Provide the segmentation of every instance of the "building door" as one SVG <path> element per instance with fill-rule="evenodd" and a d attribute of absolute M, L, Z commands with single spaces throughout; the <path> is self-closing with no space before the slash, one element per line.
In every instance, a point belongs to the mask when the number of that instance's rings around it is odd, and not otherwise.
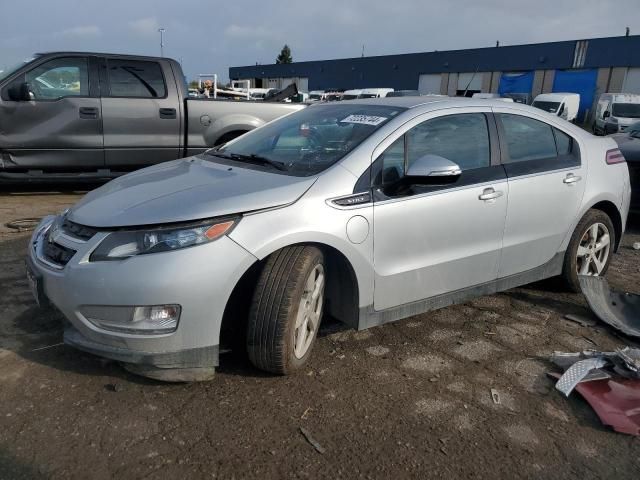
<path fill-rule="evenodd" d="M 479 72 L 472 72 L 470 73 L 459 73 L 458 77 L 456 93 L 457 96 L 464 96 L 471 97 L 475 93 L 480 93 L 482 89 L 482 83 L 483 73 Z"/>
<path fill-rule="evenodd" d="M 591 109 L 593 104 L 596 89 L 597 69 L 592 69 L 588 70 L 556 70 L 554 80 L 552 92 L 563 92 L 578 93 L 580 96 L 580 103 L 577 122 L 584 122 L 587 111 Z"/>
<path fill-rule="evenodd" d="M 421 74 L 419 77 L 419 84 L 418 89 L 420 93 L 424 95 L 429 94 L 441 94 L 441 74 Z"/>
<path fill-rule="evenodd" d="M 629 93 L 640 94 L 640 68 L 628 68 L 623 85 L 622 93 Z"/>

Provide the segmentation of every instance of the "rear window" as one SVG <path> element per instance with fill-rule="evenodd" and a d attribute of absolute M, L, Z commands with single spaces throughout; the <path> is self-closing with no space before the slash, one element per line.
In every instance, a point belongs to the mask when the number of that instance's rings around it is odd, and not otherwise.
<path fill-rule="evenodd" d="M 166 97 L 166 88 L 160 64 L 155 62 L 145 61 L 135 61 L 115 59 L 108 59 L 108 75 L 110 92 L 110 96 L 115 97 L 161 98 Z"/>

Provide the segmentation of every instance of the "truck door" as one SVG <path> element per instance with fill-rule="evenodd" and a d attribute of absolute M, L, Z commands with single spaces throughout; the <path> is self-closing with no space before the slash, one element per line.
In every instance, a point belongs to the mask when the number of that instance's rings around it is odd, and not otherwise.
<path fill-rule="evenodd" d="M 96 58 L 84 56 L 66 56 L 46 59 L 23 72 L 3 89 L 0 104 L 0 145 L 3 151 L 4 169 L 9 172 L 13 170 L 24 172 L 28 171 L 61 172 L 65 173 L 100 169 L 104 167 L 102 120 L 97 69 L 93 68 Z M 17 88 L 25 82 L 28 86 L 30 100 L 12 100 L 8 93 L 11 88 Z"/>
<path fill-rule="evenodd" d="M 106 166 L 112 170 L 119 171 L 131 170 L 147 165 L 175 159 L 180 157 L 181 106 L 170 66 L 156 61 L 134 60 L 119 58 L 105 58 L 101 75 L 102 95 L 105 155 Z"/>

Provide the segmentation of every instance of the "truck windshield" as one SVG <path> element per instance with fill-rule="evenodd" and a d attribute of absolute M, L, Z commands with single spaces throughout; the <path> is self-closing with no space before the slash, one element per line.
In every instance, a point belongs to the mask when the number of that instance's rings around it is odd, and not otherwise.
<path fill-rule="evenodd" d="M 560 105 L 560 102 L 538 101 L 533 101 L 532 106 L 551 113 L 556 113 Z"/>
<path fill-rule="evenodd" d="M 211 156 L 234 161 L 244 161 L 285 174 L 300 176 L 314 175 L 326 169 L 348 154 L 374 132 L 404 110 L 404 108 L 375 105 L 348 105 L 336 103 L 316 105 L 286 116 L 252 132 L 246 134 L 226 146 L 206 152 Z"/>
<path fill-rule="evenodd" d="M 612 109 L 612 114 L 614 117 L 633 118 L 640 118 L 640 103 L 614 103 Z"/>
<path fill-rule="evenodd" d="M 350 94 L 346 94 L 342 96 L 342 100 L 350 100 L 357 99 L 358 97 L 358 95 Z"/>

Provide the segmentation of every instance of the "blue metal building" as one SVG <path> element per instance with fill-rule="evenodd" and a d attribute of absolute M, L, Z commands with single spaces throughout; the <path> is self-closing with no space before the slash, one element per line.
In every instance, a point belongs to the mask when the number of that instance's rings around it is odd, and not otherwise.
<path fill-rule="evenodd" d="M 379 56 L 265 65 L 257 65 L 229 68 L 229 77 L 234 80 L 250 80 L 252 86 L 282 88 L 295 81 L 301 91 L 314 90 L 389 87 L 396 89 L 417 89 L 424 93 L 459 95 L 480 92 L 511 94 L 529 102 L 539 93 L 567 91 L 581 94 L 580 118 L 585 119 L 599 94 L 605 92 L 619 92 L 640 93 L 640 36 L 627 36 L 498 47 Z"/>

